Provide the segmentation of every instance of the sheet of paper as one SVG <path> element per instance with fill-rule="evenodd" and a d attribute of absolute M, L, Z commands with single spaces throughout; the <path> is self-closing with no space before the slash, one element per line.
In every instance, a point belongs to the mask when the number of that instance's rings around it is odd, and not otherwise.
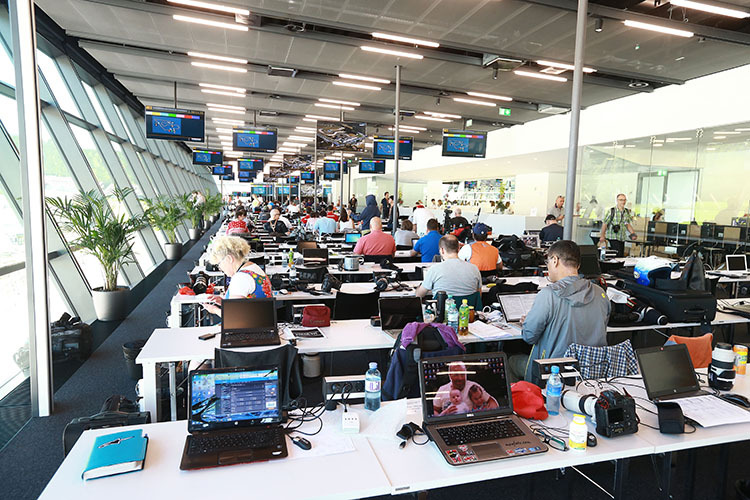
<path fill-rule="evenodd" d="M 750 423 L 750 412 L 744 409 L 711 395 L 677 399 L 673 401 L 679 404 L 685 416 L 697 422 L 704 427 L 711 427 L 721 425 L 743 423 Z"/>
<path fill-rule="evenodd" d="M 519 329 L 507 324 L 493 325 L 478 321 L 469 324 L 469 332 L 474 335 L 485 340 L 494 339 L 499 339 L 513 337 L 517 336 L 520 331 Z"/>
<path fill-rule="evenodd" d="M 407 422 L 407 399 L 402 399 L 382 404 L 376 412 L 372 412 L 359 407 L 356 410 L 359 415 L 360 421 L 360 434 L 371 439 L 382 439 L 390 441 L 400 441 L 396 436 L 396 432 Z"/>
<path fill-rule="evenodd" d="M 521 319 L 521 317 L 526 316 L 531 308 L 536 297 L 536 294 L 521 294 L 517 295 L 512 295 L 500 296 L 498 297 L 502 305 L 505 316 L 507 321 L 517 321 Z"/>
<path fill-rule="evenodd" d="M 305 458 L 316 458 L 343 453 L 354 452 L 356 449 L 351 439 L 338 431 L 337 436 L 332 433 L 329 435 L 320 434 L 315 436 L 303 436 L 311 442 L 312 446 L 311 450 L 303 450 L 294 444 L 287 437 L 287 447 L 289 454 L 285 460 Z"/>

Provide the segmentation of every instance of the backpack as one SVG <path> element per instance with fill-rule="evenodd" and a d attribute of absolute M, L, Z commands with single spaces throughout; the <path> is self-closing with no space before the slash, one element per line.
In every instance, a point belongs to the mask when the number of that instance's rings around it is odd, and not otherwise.
<path fill-rule="evenodd" d="M 537 266 L 540 262 L 540 258 L 536 251 L 529 247 L 516 235 L 510 235 L 496 239 L 493 245 L 497 247 L 504 266 L 514 270 Z"/>

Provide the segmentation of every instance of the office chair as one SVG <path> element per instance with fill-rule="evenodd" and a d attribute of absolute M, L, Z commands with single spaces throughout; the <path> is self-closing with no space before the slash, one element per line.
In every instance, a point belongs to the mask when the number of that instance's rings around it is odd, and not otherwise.
<path fill-rule="evenodd" d="M 384 259 L 393 259 L 393 255 L 366 255 L 365 254 L 364 259 L 365 262 L 382 263 Z"/>
<path fill-rule="evenodd" d="M 324 266 L 297 266 L 298 279 L 305 282 L 310 283 L 322 283 L 324 276 L 327 272 L 327 268 Z"/>
<path fill-rule="evenodd" d="M 333 314 L 333 320 L 364 319 L 368 319 L 379 314 L 378 303 L 380 292 L 376 291 L 370 293 L 358 294 L 346 293 L 338 290 L 334 303 Z"/>

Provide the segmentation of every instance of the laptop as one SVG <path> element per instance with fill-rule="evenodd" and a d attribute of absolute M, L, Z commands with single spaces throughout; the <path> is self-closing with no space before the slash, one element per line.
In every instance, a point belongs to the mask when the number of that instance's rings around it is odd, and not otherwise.
<path fill-rule="evenodd" d="M 304 265 L 309 266 L 328 266 L 328 248 L 306 248 L 302 250 L 303 256 L 303 261 Z"/>
<path fill-rule="evenodd" d="M 587 279 L 598 278 L 602 274 L 599 262 L 599 251 L 595 245 L 581 245 L 580 247 L 581 260 L 579 270 L 579 274 L 583 275 L 583 277 Z"/>
<path fill-rule="evenodd" d="M 728 274 L 744 275 L 748 273 L 748 269 L 746 257 L 744 254 L 738 254 L 736 255 L 726 255 L 726 270 Z"/>
<path fill-rule="evenodd" d="M 346 233 L 345 235 L 344 242 L 347 243 L 352 244 L 356 244 L 362 235 L 359 233 Z"/>
<path fill-rule="evenodd" d="M 541 246 L 540 238 L 539 234 L 530 234 L 521 236 L 521 239 L 525 245 L 531 248 L 540 248 Z"/>
<path fill-rule="evenodd" d="M 495 352 L 443 357 L 424 358 L 419 361 L 419 370 L 423 415 L 423 429 L 435 443 L 444 459 L 451 465 L 455 466 L 547 452 L 548 448 L 513 412 L 513 404 L 507 370 L 507 359 L 505 353 Z"/>
<path fill-rule="evenodd" d="M 423 311 L 420 297 L 394 297 L 392 298 L 380 298 L 378 304 L 382 330 L 395 339 L 402 331 L 405 326 L 411 322 L 423 322 Z"/>
<path fill-rule="evenodd" d="M 180 466 L 180 470 L 188 470 L 282 458 L 288 455 L 284 433 L 281 425 L 282 417 L 280 395 L 281 391 L 278 366 L 253 368 L 243 367 L 192 371 L 189 375 L 189 405 L 188 432 Z"/>
<path fill-rule="evenodd" d="M 654 402 L 658 402 L 710 394 L 700 388 L 686 344 L 676 344 L 635 350 L 648 398 Z"/>
<path fill-rule="evenodd" d="M 270 298 L 262 299 L 226 299 L 222 300 L 221 348 L 228 348 L 279 345 L 281 343 L 278 335 L 275 299 Z"/>
<path fill-rule="evenodd" d="M 319 248 L 317 242 L 313 241 L 299 241 L 296 245 L 296 251 L 301 253 L 305 251 L 303 250 L 310 249 L 315 249 Z"/>

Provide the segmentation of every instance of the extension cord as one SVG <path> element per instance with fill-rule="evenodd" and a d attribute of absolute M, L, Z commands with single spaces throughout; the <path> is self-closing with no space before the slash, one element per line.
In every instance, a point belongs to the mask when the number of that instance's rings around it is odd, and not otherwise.
<path fill-rule="evenodd" d="M 360 427 L 360 423 L 359 416 L 355 411 L 350 410 L 342 412 L 342 432 L 348 434 L 354 434 L 359 433 Z"/>

